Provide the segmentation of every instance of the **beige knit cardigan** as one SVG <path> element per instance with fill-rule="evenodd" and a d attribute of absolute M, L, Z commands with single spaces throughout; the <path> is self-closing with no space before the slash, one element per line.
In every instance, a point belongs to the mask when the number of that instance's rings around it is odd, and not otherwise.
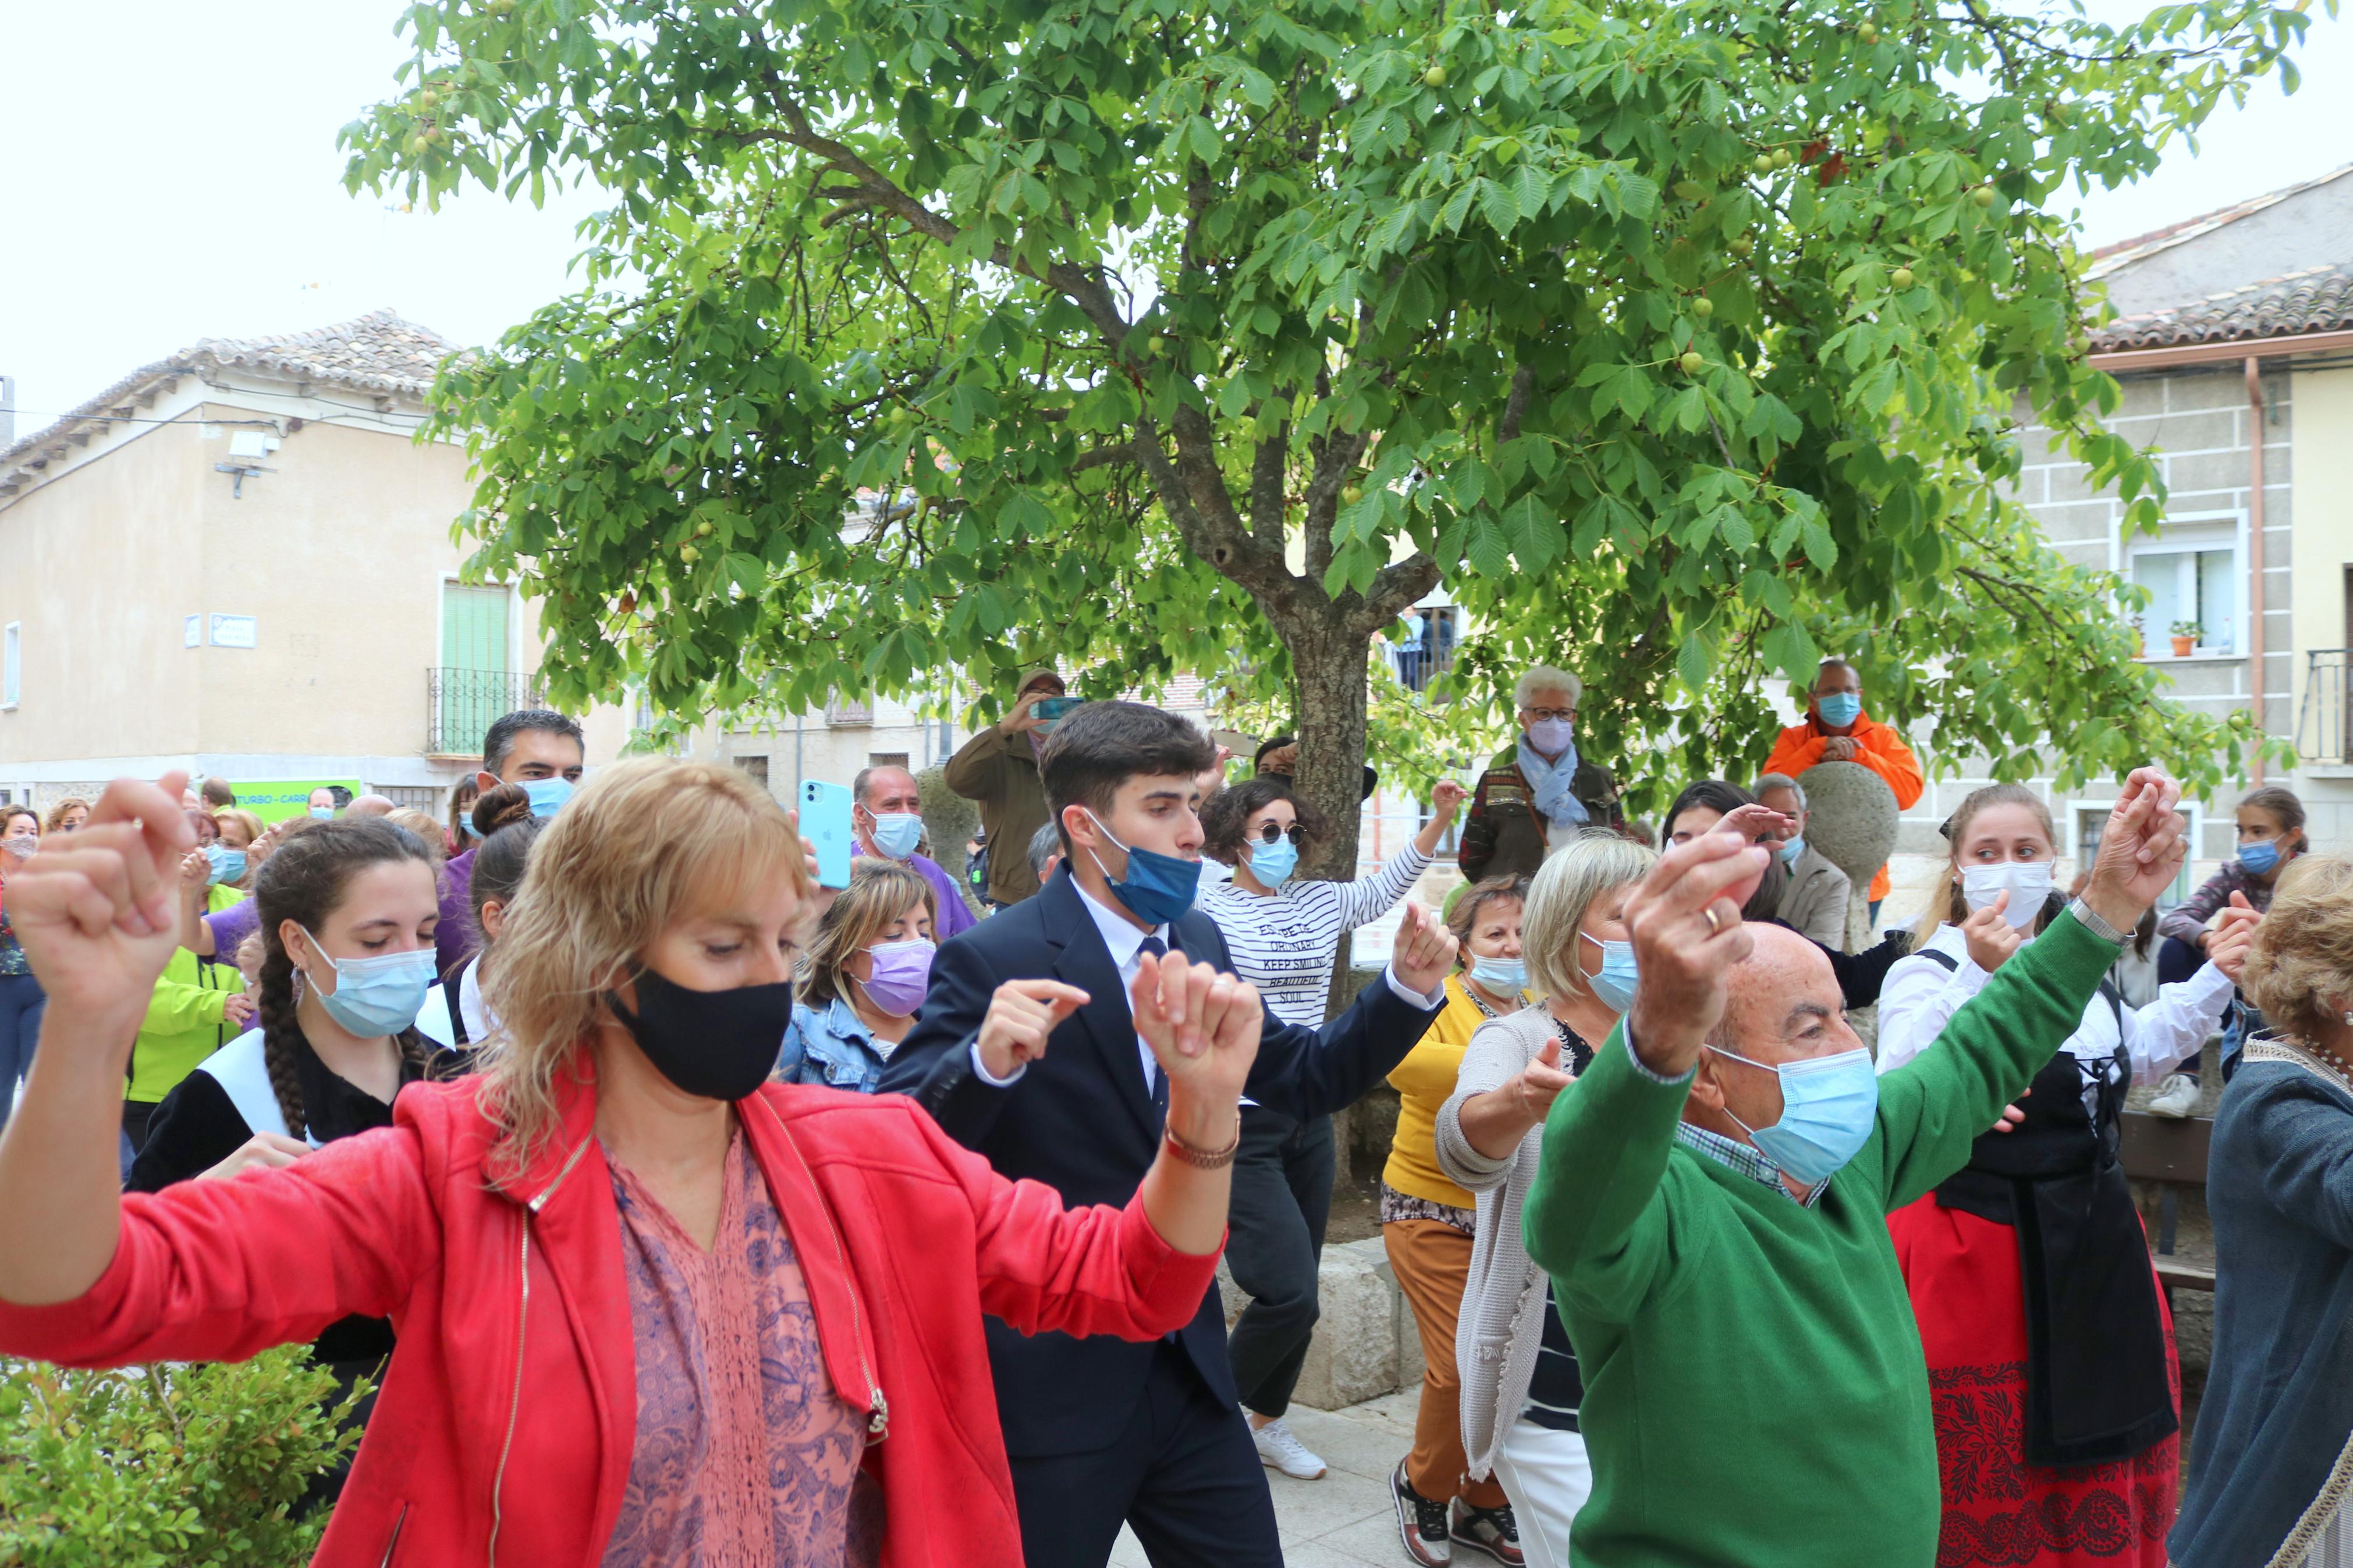
<path fill-rule="evenodd" d="M 1546 1289 L 1543 1277 L 1527 1254 L 1522 1232 L 1522 1208 L 1535 1175 L 1544 1127 L 1531 1128 L 1510 1156 L 1493 1160 L 1472 1147 L 1461 1131 L 1461 1108 L 1469 1098 L 1502 1087 L 1557 1037 L 1556 1024 L 1541 1003 L 1481 1024 L 1467 1046 L 1454 1091 L 1437 1112 L 1435 1133 L 1437 1162 L 1446 1176 L 1476 1196 L 1476 1226 L 1468 1280 L 1457 1323 L 1456 1352 L 1460 1380 L 1460 1415 L 1470 1476 L 1480 1480 L 1490 1476 L 1502 1432 L 1516 1420 L 1526 1401 L 1542 1337 Z"/>

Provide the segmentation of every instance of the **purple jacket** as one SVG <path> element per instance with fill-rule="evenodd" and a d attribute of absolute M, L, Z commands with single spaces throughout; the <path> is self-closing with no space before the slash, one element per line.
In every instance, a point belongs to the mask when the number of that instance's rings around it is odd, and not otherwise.
<path fill-rule="evenodd" d="M 937 896 L 938 912 L 935 920 L 934 941 L 943 942 L 978 922 L 958 890 L 954 880 L 940 864 L 918 853 L 909 855 L 907 862 L 933 885 Z M 853 842 L 852 856 L 865 853 L 862 846 Z"/>
<path fill-rule="evenodd" d="M 444 863 L 439 902 L 439 917 L 435 934 L 438 968 L 445 977 L 458 970 L 477 948 L 470 904 L 470 875 L 476 851 L 471 848 Z"/>

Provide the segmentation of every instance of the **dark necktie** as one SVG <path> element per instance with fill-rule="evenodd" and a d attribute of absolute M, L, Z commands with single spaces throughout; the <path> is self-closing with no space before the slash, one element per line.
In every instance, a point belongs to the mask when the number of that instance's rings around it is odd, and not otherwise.
<path fill-rule="evenodd" d="M 1155 1109 L 1165 1116 L 1167 1105 L 1167 1090 L 1166 1076 L 1155 1059 L 1151 1076 L 1150 1097 Z M 1149 953 L 1156 957 L 1166 957 L 1169 951 L 1166 942 L 1158 936 L 1147 936 L 1139 946 L 1139 953 Z"/>

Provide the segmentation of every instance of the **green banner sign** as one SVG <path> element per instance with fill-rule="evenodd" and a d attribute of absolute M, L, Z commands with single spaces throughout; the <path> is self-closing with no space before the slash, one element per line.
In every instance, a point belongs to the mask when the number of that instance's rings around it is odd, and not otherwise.
<path fill-rule="evenodd" d="M 265 825 L 306 814 L 311 795 L 318 789 L 339 786 L 354 796 L 361 792 L 361 782 L 355 778 L 268 782 L 230 781 L 238 809 L 253 812 Z"/>

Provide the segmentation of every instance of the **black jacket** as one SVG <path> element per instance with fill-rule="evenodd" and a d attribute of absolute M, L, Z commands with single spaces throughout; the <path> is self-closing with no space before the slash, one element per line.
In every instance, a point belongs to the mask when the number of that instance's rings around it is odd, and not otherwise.
<path fill-rule="evenodd" d="M 984 1154 L 1001 1174 L 1050 1184 L 1071 1204 L 1126 1205 L 1156 1156 L 1163 1118 L 1148 1096 L 1128 1002 L 1102 936 L 1065 867 L 1037 897 L 1004 910 L 941 947 L 918 1024 L 890 1058 L 881 1089 L 913 1095 L 953 1138 Z M 993 1318 L 986 1326 L 1008 1451 L 1018 1457 L 1082 1453 L 1109 1447 L 1124 1429 L 1144 1384 L 1154 1347 L 1104 1337 L 1023 1336 Z M 1405 1058 L 1438 1014 L 1409 1005 L 1378 982 L 1322 1031 L 1283 1024 L 1269 1013 L 1246 1092 L 1261 1104 L 1302 1120 L 1346 1107 Z M 973 1069 L 970 1048 L 997 984 L 1018 978 L 1053 978 L 1086 990 L 1092 1001 L 1050 1036 L 1045 1053 L 1009 1088 L 993 1088 Z M 1214 1287 L 1179 1338 L 1200 1373 L 1221 1401 L 1236 1403 L 1220 1303 Z M 1228 946 L 1208 917 L 1192 910 L 1171 924 L 1172 948 L 1231 973 Z"/>

